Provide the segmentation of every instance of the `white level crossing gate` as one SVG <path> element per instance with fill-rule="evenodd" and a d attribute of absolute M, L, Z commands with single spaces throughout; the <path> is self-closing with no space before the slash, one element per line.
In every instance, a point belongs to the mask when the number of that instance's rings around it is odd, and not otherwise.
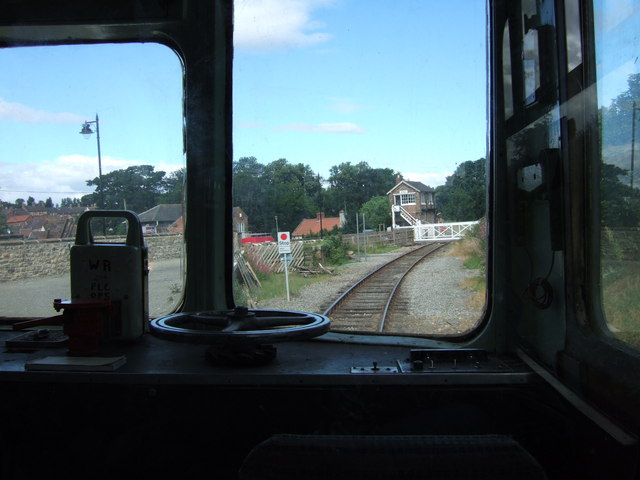
<path fill-rule="evenodd" d="M 471 222 L 437 223 L 438 224 L 420 224 L 410 227 L 414 229 L 414 239 L 416 242 L 425 241 L 437 241 L 458 240 L 470 229 L 475 225 L 479 224 L 479 221 L 473 221 Z"/>

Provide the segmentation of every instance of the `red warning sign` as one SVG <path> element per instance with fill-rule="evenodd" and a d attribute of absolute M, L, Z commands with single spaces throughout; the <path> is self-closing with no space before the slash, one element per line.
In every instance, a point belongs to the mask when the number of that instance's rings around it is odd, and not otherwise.
<path fill-rule="evenodd" d="M 291 253 L 291 247 L 290 236 L 289 232 L 278 232 L 278 245 L 279 253 Z"/>

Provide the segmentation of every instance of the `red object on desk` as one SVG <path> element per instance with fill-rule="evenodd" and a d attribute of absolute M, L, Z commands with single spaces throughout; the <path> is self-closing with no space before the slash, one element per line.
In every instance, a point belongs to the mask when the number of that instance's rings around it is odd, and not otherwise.
<path fill-rule="evenodd" d="M 107 334 L 111 318 L 118 313 L 117 303 L 106 300 L 65 300 L 55 299 L 53 307 L 57 311 L 63 310 L 62 320 L 64 333 L 69 336 L 69 355 L 95 355 L 100 350 L 100 345 Z"/>

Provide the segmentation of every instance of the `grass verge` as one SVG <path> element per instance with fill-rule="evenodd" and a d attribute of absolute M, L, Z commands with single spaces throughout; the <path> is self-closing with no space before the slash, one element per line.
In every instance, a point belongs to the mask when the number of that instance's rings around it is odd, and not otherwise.
<path fill-rule="evenodd" d="M 640 275 L 637 261 L 621 261 L 611 263 L 603 262 L 603 272 L 607 272 L 603 276 L 602 297 L 603 310 L 610 330 L 617 337 L 635 347 L 640 349 Z"/>
<path fill-rule="evenodd" d="M 449 250 L 449 255 L 461 258 L 465 268 L 476 271 L 478 273 L 472 277 L 468 278 L 462 282 L 462 287 L 473 292 L 473 294 L 469 300 L 471 307 L 479 311 L 483 310 L 486 299 L 486 252 L 485 247 L 486 243 L 481 236 L 482 234 L 480 229 L 475 229 L 451 246 Z"/>
<path fill-rule="evenodd" d="M 272 273 L 268 274 L 257 274 L 261 284 L 261 288 L 249 290 L 234 282 L 234 297 L 237 305 L 246 305 L 253 307 L 257 302 L 273 298 L 282 297 L 286 296 L 286 281 L 284 273 Z M 305 287 L 326 279 L 327 275 L 321 274 L 306 276 L 306 277 L 296 272 L 289 272 L 289 292 L 292 297 Z"/>

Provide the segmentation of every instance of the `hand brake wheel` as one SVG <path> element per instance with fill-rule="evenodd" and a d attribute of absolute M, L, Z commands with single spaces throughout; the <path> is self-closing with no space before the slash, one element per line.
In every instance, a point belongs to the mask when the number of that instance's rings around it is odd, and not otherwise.
<path fill-rule="evenodd" d="M 274 310 L 250 310 L 245 307 L 238 307 L 230 311 L 210 311 L 191 313 L 179 313 L 157 318 L 151 321 L 151 332 L 157 336 L 171 340 L 210 345 L 207 354 L 214 363 L 229 365 L 253 365 L 267 363 L 275 358 L 276 350 L 270 343 L 304 340 L 321 335 L 329 331 L 330 321 L 328 317 L 311 313 Z"/>

